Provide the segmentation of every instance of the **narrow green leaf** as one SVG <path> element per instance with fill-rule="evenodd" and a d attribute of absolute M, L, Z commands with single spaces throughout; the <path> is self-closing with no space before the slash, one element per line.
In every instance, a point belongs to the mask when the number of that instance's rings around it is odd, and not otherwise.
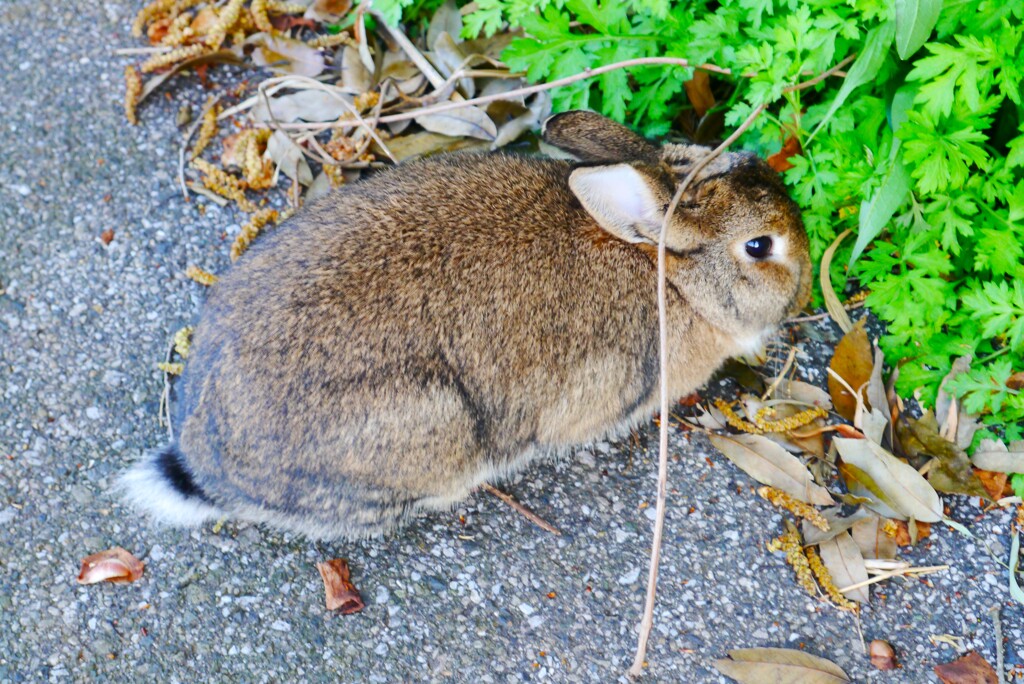
<path fill-rule="evenodd" d="M 870 242 L 874 240 L 882 231 L 909 194 L 912 179 L 903 162 L 902 155 L 898 149 L 900 142 L 897 140 L 893 142 L 895 153 L 881 183 L 871 198 L 862 202 L 860 207 L 858 235 L 849 260 L 849 267 L 853 265 Z"/>
<path fill-rule="evenodd" d="M 850 69 L 840 89 L 826 114 L 804 144 L 805 148 L 820 130 L 832 117 L 856 88 L 868 82 L 876 76 L 884 60 L 889 47 L 892 43 L 895 32 L 895 24 L 892 20 L 869 31 L 863 50 L 857 57 Z"/>
<path fill-rule="evenodd" d="M 901 59 L 909 59 L 928 39 L 936 23 L 942 7 L 942 0 L 895 0 L 895 19 L 896 31 L 895 40 L 898 53 Z"/>

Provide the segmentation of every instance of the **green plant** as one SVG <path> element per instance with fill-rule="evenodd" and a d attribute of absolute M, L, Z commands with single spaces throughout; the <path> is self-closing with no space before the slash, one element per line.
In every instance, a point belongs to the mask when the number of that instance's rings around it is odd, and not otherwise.
<path fill-rule="evenodd" d="M 712 75 L 715 109 L 733 127 L 763 102 L 772 104 L 740 141 L 742 146 L 766 156 L 777 153 L 787 141 L 800 144 L 784 176 L 804 214 L 815 258 L 846 228 L 854 229 L 857 239 L 841 246 L 833 263 L 833 282 L 850 281 L 870 290 L 868 304 L 889 326 L 881 344 L 891 362 L 900 364 L 900 391 L 920 390 L 923 401 L 930 404 L 954 357 L 974 355 L 973 371 L 952 384 L 967 406 L 1012 440 L 1022 437 L 1024 394 L 1005 385 L 1009 374 L 1024 367 L 1024 110 L 1021 90 L 1024 79 L 1023 4 L 984 0 L 910 0 L 894 3 L 866 0 L 727 0 L 691 3 L 674 0 L 479 0 L 465 19 L 465 35 L 492 34 L 507 25 L 524 30 L 503 53 L 503 60 L 533 81 L 549 81 L 593 67 L 638 57 L 667 56 L 729 68 L 733 76 Z M 683 88 L 693 69 L 640 65 L 560 88 L 553 94 L 556 111 L 585 106 L 630 124 L 649 135 L 666 133 L 691 107 Z M 844 78 L 828 78 L 808 89 L 784 93 L 783 88 L 821 73 L 853 54 L 857 55 Z M 409 0 L 378 0 L 376 6 L 396 17 Z"/>

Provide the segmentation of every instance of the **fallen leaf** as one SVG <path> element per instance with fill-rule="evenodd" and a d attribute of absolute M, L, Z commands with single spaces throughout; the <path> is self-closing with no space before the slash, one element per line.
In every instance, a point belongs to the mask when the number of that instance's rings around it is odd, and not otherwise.
<path fill-rule="evenodd" d="M 930 536 L 930 523 L 915 522 L 914 528 L 910 527 L 908 522 L 904 521 L 896 520 L 896 533 L 894 540 L 897 546 L 911 546 Z"/>
<path fill-rule="evenodd" d="M 368 92 L 373 86 L 373 75 L 362 62 L 357 48 L 351 45 L 345 45 L 340 52 L 340 59 L 339 68 L 342 79 L 342 85 L 353 90 L 358 93 Z M 383 66 L 388 67 L 386 58 Z M 386 77 L 387 73 L 381 76 Z"/>
<path fill-rule="evenodd" d="M 845 309 L 839 300 L 831 281 L 831 265 L 835 252 L 843 240 L 851 234 L 851 229 L 847 229 L 840 233 L 822 255 L 819 267 L 819 279 L 823 298 L 828 312 L 833 321 L 846 333 L 852 329 L 853 325 Z"/>
<path fill-rule="evenodd" d="M 998 684 L 998 677 L 992 666 L 981 656 L 977 652 L 973 651 L 950 663 L 935 666 L 934 671 L 943 684 Z"/>
<path fill-rule="evenodd" d="M 869 412 L 862 413 L 861 418 L 862 430 L 865 437 L 869 440 L 877 444 L 882 445 L 885 437 L 886 430 L 889 425 L 889 418 L 877 409 L 872 407 Z"/>
<path fill-rule="evenodd" d="M 906 455 L 911 458 L 927 456 L 935 459 L 935 463 L 928 472 L 928 481 L 939 492 L 958 494 L 988 498 L 988 493 L 974 473 L 971 460 L 966 453 L 954 444 L 938 434 L 935 418 L 928 412 L 918 420 L 905 415 L 900 418 L 896 426 L 898 437 Z M 999 470 L 996 468 L 977 466 L 987 470 Z"/>
<path fill-rule="evenodd" d="M 1024 389 L 1024 371 L 1013 373 L 1005 383 L 1008 389 L 1017 390 Z"/>
<path fill-rule="evenodd" d="M 865 397 L 869 406 L 880 413 L 884 418 L 888 428 L 892 412 L 882 375 L 884 363 L 884 356 L 877 343 L 872 346 L 874 354 L 872 367 L 865 393 Z M 891 438 L 891 431 L 887 436 Z"/>
<path fill-rule="evenodd" d="M 364 604 L 355 586 L 351 583 L 349 568 L 346 559 L 334 559 L 323 562 L 317 563 L 316 566 L 322 578 L 325 589 L 325 602 L 327 610 L 338 610 L 345 615 L 359 612 L 364 608 Z"/>
<path fill-rule="evenodd" d="M 963 356 L 956 359 L 952 365 L 950 372 L 944 377 L 940 384 L 935 403 L 935 415 L 938 420 L 938 432 L 945 433 L 946 425 L 950 411 L 950 406 L 958 403 L 955 398 L 946 391 L 946 385 L 958 376 L 969 371 L 972 358 L 971 356 Z"/>
<path fill-rule="evenodd" d="M 1012 451 L 1000 440 L 985 439 L 981 441 L 977 449 L 971 458 L 974 466 L 982 470 L 1006 473 L 1024 473 L 1024 448 Z"/>
<path fill-rule="evenodd" d="M 254 119 L 261 122 L 267 122 L 275 119 L 280 122 L 289 123 L 297 121 L 316 122 L 333 121 L 354 110 L 352 95 L 335 90 L 331 92 L 311 88 L 265 99 L 261 97 L 251 111 Z M 269 99 L 270 110 L 266 107 Z"/>
<path fill-rule="evenodd" d="M 726 457 L 760 483 L 776 488 L 803 502 L 818 505 L 831 505 L 836 503 L 826 489 L 814 483 L 810 473 L 800 460 L 772 441 L 760 435 L 742 434 L 738 435 L 710 434 L 709 439 Z"/>
<path fill-rule="evenodd" d="M 844 462 L 864 472 L 895 507 L 901 518 L 911 518 L 925 522 L 936 522 L 942 518 L 943 509 L 941 500 L 932 485 L 911 466 L 899 460 L 880 446 L 868 440 L 837 438 L 833 440 Z"/>
<path fill-rule="evenodd" d="M 519 115 L 504 122 L 499 125 L 497 135 L 491 145 L 491 149 L 497 149 L 517 139 L 524 133 L 532 129 L 538 128 L 541 122 L 547 118 L 551 111 L 551 97 L 549 92 L 536 93 L 527 110 Z M 490 107 L 487 114 L 494 120 Z"/>
<path fill-rule="evenodd" d="M 869 382 L 874 365 L 871 346 L 864 328 L 864 322 L 862 318 L 838 343 L 829 367 L 842 378 L 854 391 L 858 391 L 862 386 Z M 856 398 L 836 379 L 830 375 L 828 379 L 828 386 L 836 411 L 847 420 L 853 422 L 857 403 Z"/>
<path fill-rule="evenodd" d="M 975 474 L 985 489 L 991 500 L 995 501 L 1007 496 L 1012 496 L 1012 488 L 1008 486 L 1009 474 L 985 470 L 975 470 Z"/>
<path fill-rule="evenodd" d="M 767 381 L 767 385 L 773 385 L 778 382 L 773 396 L 802 402 L 828 410 L 832 410 L 832 403 L 829 393 L 817 386 L 798 380 L 780 379 L 773 377 Z"/>
<path fill-rule="evenodd" d="M 486 140 L 490 142 L 495 140 L 497 136 L 497 129 L 494 123 L 481 108 L 473 106 L 467 106 L 462 108 L 431 114 L 421 115 L 415 118 L 416 122 L 429 131 L 455 137 L 466 136 Z"/>
<path fill-rule="evenodd" d="M 308 19 L 326 24 L 331 24 L 335 23 L 350 11 L 352 4 L 352 0 L 314 0 L 307 9 L 303 17 Z"/>
<path fill-rule="evenodd" d="M 304 185 L 310 185 L 313 180 L 312 172 L 300 147 L 282 130 L 276 130 L 267 143 L 266 153 L 279 167 L 282 173 Z"/>
<path fill-rule="evenodd" d="M 718 671 L 742 684 L 839 684 L 849 682 L 849 678 L 843 670 L 830 661 L 795 649 L 771 648 L 751 648 L 729 650 L 730 659 L 717 659 L 714 664 Z"/>
<path fill-rule="evenodd" d="M 790 158 L 801 154 L 802 150 L 799 141 L 796 137 L 791 136 L 785 140 L 785 142 L 779 152 L 769 156 L 766 161 L 771 168 L 780 173 L 784 172 L 795 167 L 789 160 Z"/>
<path fill-rule="evenodd" d="M 104 245 L 109 245 L 113 240 L 115 236 L 115 230 L 109 228 L 102 231 L 100 235 L 100 239 Z"/>
<path fill-rule="evenodd" d="M 835 506 L 821 511 L 822 516 L 828 524 L 829 529 L 825 531 L 819 529 L 806 520 L 802 521 L 802 535 L 805 545 L 815 545 L 833 538 L 840 533 L 850 530 L 859 522 L 869 518 L 878 518 L 863 508 L 859 508 L 847 517 L 842 515 L 843 506 Z"/>
<path fill-rule="evenodd" d="M 461 33 L 463 24 L 461 12 L 452 0 L 446 0 L 437 10 L 431 19 L 427 29 L 426 44 L 429 50 L 437 50 L 436 46 L 441 34 L 446 34 L 451 37 L 458 37 Z"/>
<path fill-rule="evenodd" d="M 851 529 L 851 535 L 861 552 L 863 557 L 867 559 L 895 559 L 897 551 L 897 545 L 896 540 L 884 531 L 885 520 L 874 514 L 868 514 L 867 516 L 855 522 Z"/>
<path fill-rule="evenodd" d="M 133 582 L 142 576 L 144 569 L 144 564 L 122 547 L 113 548 L 88 556 L 81 561 L 81 568 L 76 582 L 86 585 L 106 581 L 114 583 L 128 583 Z"/>
<path fill-rule="evenodd" d="M 313 78 L 322 73 L 326 66 L 322 53 L 317 49 L 311 47 L 304 42 L 283 36 L 271 36 L 264 33 L 257 33 L 247 38 L 245 44 L 255 46 L 251 56 L 254 64 L 264 67 L 275 73 L 285 75 L 297 75 Z"/>
<path fill-rule="evenodd" d="M 832 577 L 834 585 L 839 589 L 866 581 L 868 578 L 863 556 L 858 546 L 853 540 L 849 532 L 843 532 L 830 539 L 819 544 L 819 555 Z M 867 603 L 869 599 L 868 586 L 863 586 L 843 593 L 847 598 L 862 603 Z"/>
<path fill-rule="evenodd" d="M 895 658 L 895 654 L 893 648 L 888 642 L 876 639 L 871 642 L 869 646 L 869 652 L 871 663 L 876 669 L 884 671 L 897 669 L 898 665 Z"/>
<path fill-rule="evenodd" d="M 444 152 L 449 152 L 476 147 L 485 147 L 486 143 L 471 139 L 459 137 L 454 137 L 423 131 L 387 140 L 387 145 L 392 154 L 398 162 Z"/>
<path fill-rule="evenodd" d="M 683 83 L 688 98 L 698 117 L 704 117 L 708 110 L 714 106 L 716 101 L 710 87 L 710 80 L 708 72 L 700 70 L 694 71 L 693 78 Z"/>
<path fill-rule="evenodd" d="M 904 516 L 897 511 L 898 506 L 889 496 L 886 492 L 881 489 L 870 475 L 861 469 L 844 461 L 840 461 L 838 465 L 839 471 L 850 493 L 842 499 L 845 504 L 862 504 L 885 518 L 897 519 Z"/>

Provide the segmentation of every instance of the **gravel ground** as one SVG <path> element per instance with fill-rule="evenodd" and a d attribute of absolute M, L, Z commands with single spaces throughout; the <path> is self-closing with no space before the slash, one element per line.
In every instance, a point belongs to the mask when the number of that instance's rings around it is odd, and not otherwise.
<path fill-rule="evenodd" d="M 181 274 L 191 262 L 215 271 L 226 269 L 229 240 L 244 217 L 209 205 L 204 215 L 181 200 L 174 183 L 179 135 L 173 120 L 178 105 L 158 96 L 143 109 L 143 127 L 128 127 L 121 112 L 123 59 L 112 56 L 112 47 L 134 45 L 127 30 L 136 3 L 76 1 L 50 4 L 18 0 L 0 3 L 0 234 L 0 475 L 0 681 L 290 681 L 399 682 L 616 681 L 631 661 L 647 569 L 656 467 L 654 450 L 604 443 L 559 464 L 539 464 L 503 487 L 565 532 L 559 538 L 536 528 L 492 497 L 478 494 L 454 512 L 429 515 L 382 541 L 320 544 L 242 524 L 192 530 L 156 529 L 124 508 L 109 491 L 115 475 L 165 436 L 156 418 L 162 381 L 156 367 L 172 332 L 195 317 L 204 294 Z M 996 663 L 990 608 L 1001 605 L 1007 667 L 1024 668 L 1024 617 L 1008 596 L 1005 571 L 977 544 L 937 525 L 931 539 L 907 556 L 919 565 L 949 563 L 953 568 L 926 581 L 890 582 L 875 593 L 860 622 L 864 637 L 890 639 L 905 666 L 894 674 L 873 671 L 863 653 L 858 627 L 850 617 L 802 593 L 780 555 L 764 552 L 764 543 L 779 532 L 782 517 L 753 494 L 753 482 L 714 452 L 702 437 L 672 436 L 671 494 L 654 631 L 649 650 L 649 682 L 719 682 L 711 663 L 732 647 L 792 646 L 833 659 L 858 682 L 932 682 L 932 665 L 955 658 L 956 648 L 930 642 L 928 636 L 950 634 Z M 75 579 L 81 557 L 114 545 L 124 546 L 147 563 L 145 577 L 132 585 L 77 586 Z M 345 618 L 326 613 L 315 561 L 345 556 L 368 606 L 363 613 Z M 1006 559 L 1011 518 L 1006 510 L 982 515 L 975 502 L 957 499 L 951 512 Z M 821 344 L 808 343 L 812 379 L 820 381 Z M 99 237 L 106 228 L 116 232 L 108 246 Z M 203 97 L 189 86 L 179 96 Z"/>

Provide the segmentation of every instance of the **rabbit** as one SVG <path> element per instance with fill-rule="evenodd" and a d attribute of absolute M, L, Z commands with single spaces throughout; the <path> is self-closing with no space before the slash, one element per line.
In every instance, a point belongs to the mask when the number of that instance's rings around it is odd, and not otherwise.
<path fill-rule="evenodd" d="M 389 532 L 419 510 L 450 508 L 484 482 L 508 476 L 540 456 L 556 456 L 601 438 L 618 436 L 654 414 L 659 394 L 657 247 L 663 216 L 678 181 L 709 150 L 697 145 L 654 144 L 597 113 L 574 111 L 552 116 L 543 127 L 543 140 L 576 157 L 577 161 L 496 153 L 441 155 L 402 164 L 319 199 L 255 243 L 209 292 L 181 382 L 176 441 L 145 456 L 122 477 L 128 501 L 165 524 L 190 525 L 226 517 L 258 522 L 318 539 L 357 539 Z M 727 358 L 749 352 L 808 301 L 812 279 L 807 239 L 798 209 L 775 172 L 751 153 L 726 153 L 706 165 L 685 193 L 667 231 L 668 390 L 677 398 L 698 389 Z"/>

